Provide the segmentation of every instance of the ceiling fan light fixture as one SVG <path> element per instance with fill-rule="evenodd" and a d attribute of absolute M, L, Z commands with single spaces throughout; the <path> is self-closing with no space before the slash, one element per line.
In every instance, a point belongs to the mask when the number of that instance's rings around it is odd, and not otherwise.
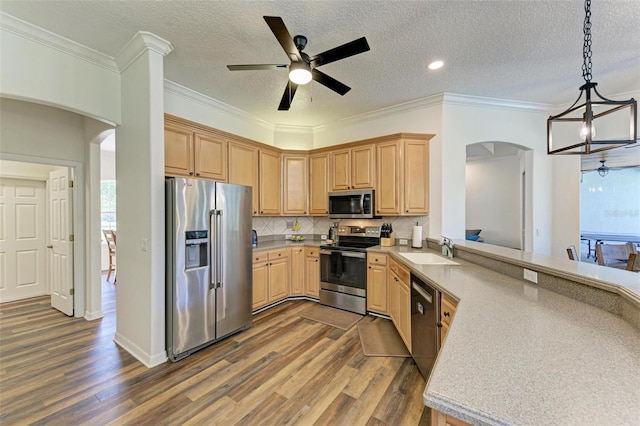
<path fill-rule="evenodd" d="M 293 62 L 289 68 L 289 77 L 292 82 L 299 85 L 303 85 L 309 83 L 312 78 L 311 69 L 309 65 L 303 62 Z"/>
<path fill-rule="evenodd" d="M 547 121 L 547 140 L 548 154 L 588 154 L 616 148 L 636 143 L 637 137 L 637 102 L 633 98 L 622 101 L 616 101 L 606 98 L 599 94 L 596 88 L 597 83 L 591 81 L 592 77 L 591 24 L 591 0 L 585 0 L 585 16 L 583 28 L 584 35 L 582 75 L 585 82 L 579 89 L 579 95 L 576 101 L 565 111 L 557 115 L 549 117 Z M 595 136 L 596 120 L 599 133 L 603 134 L 602 139 L 596 140 Z M 579 104 L 584 93 L 585 101 Z M 608 131 L 600 132 L 601 128 Z M 592 100 L 592 91 L 595 96 Z"/>

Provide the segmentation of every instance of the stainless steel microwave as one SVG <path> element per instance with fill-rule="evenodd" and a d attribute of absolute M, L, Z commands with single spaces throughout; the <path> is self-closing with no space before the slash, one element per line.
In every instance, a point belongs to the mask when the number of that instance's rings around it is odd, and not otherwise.
<path fill-rule="evenodd" d="M 328 197 L 329 213 L 329 218 L 372 218 L 376 217 L 374 213 L 374 189 L 365 189 L 363 190 L 354 190 L 330 192 Z"/>

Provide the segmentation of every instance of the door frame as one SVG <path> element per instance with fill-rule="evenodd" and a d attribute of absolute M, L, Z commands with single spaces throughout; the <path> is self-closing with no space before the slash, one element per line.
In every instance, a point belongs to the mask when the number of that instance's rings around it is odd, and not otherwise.
<path fill-rule="evenodd" d="M 85 316 L 86 302 L 86 279 L 85 281 L 86 263 L 85 248 L 86 246 L 85 217 L 83 213 L 85 208 L 85 184 L 84 167 L 81 162 L 60 159 L 40 157 L 6 153 L 0 152 L 0 160 L 4 160 L 51 165 L 71 168 L 74 182 L 72 214 L 72 219 L 74 232 L 73 269 L 74 291 L 74 317 L 81 318 Z M 46 285 L 50 286 L 49 281 Z"/>

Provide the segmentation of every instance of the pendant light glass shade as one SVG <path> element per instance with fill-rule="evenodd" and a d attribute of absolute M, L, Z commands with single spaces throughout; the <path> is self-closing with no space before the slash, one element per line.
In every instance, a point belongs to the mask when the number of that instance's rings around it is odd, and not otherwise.
<path fill-rule="evenodd" d="M 293 62 L 289 68 L 289 77 L 292 82 L 297 84 L 302 85 L 306 84 L 310 82 L 312 78 L 311 70 L 309 65 L 303 62 Z"/>
<path fill-rule="evenodd" d="M 547 122 L 547 136 L 548 154 L 588 154 L 616 148 L 636 143 L 637 139 L 637 102 L 633 98 L 623 101 L 617 101 L 605 98 L 596 89 L 597 83 L 591 81 L 592 76 L 591 71 L 592 67 L 590 6 L 592 0 L 585 0 L 584 40 L 583 51 L 583 76 L 585 83 L 579 88 L 580 92 L 576 101 L 565 111 L 557 115 L 550 116 Z M 595 138 L 597 128 L 599 140 Z M 584 96 L 584 101 L 580 103 Z"/>

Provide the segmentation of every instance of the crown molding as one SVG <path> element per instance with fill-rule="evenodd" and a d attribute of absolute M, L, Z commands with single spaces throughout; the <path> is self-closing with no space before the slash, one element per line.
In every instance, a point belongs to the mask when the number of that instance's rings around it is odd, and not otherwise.
<path fill-rule="evenodd" d="M 343 119 L 333 123 L 320 125 L 312 128 L 314 132 L 321 132 L 326 130 L 344 127 L 360 123 L 377 120 L 390 116 L 440 105 L 442 102 L 442 94 L 427 97 L 392 106 L 360 114 Z"/>
<path fill-rule="evenodd" d="M 164 89 L 166 93 L 170 93 L 188 100 L 202 105 L 206 107 L 214 109 L 243 120 L 250 120 L 261 127 L 270 131 L 274 131 L 275 125 L 259 118 L 251 114 L 210 97 L 169 80 L 165 79 L 164 82 Z"/>
<path fill-rule="evenodd" d="M 115 59 L 121 72 L 125 71 L 129 66 L 143 54 L 148 51 L 151 51 L 159 54 L 165 56 L 173 51 L 173 47 L 171 43 L 149 32 L 143 31 L 139 31 L 129 40 L 116 56 Z"/>
<path fill-rule="evenodd" d="M 467 95 L 463 95 L 450 93 L 444 93 L 442 96 L 442 104 L 447 105 L 469 106 L 476 107 L 483 107 L 513 110 L 519 110 L 538 111 L 547 113 L 555 108 L 555 105 L 521 101 L 517 101 L 483 97 Z"/>
<path fill-rule="evenodd" d="M 116 62 L 112 57 L 46 30 L 8 14 L 0 11 L 0 29 L 4 30 L 31 41 L 56 50 L 113 72 L 119 72 Z"/>
<path fill-rule="evenodd" d="M 313 134 L 313 128 L 310 126 L 283 125 L 282 125 L 275 125 L 275 131 L 279 133 L 298 134 L 304 134 L 306 135 Z"/>

